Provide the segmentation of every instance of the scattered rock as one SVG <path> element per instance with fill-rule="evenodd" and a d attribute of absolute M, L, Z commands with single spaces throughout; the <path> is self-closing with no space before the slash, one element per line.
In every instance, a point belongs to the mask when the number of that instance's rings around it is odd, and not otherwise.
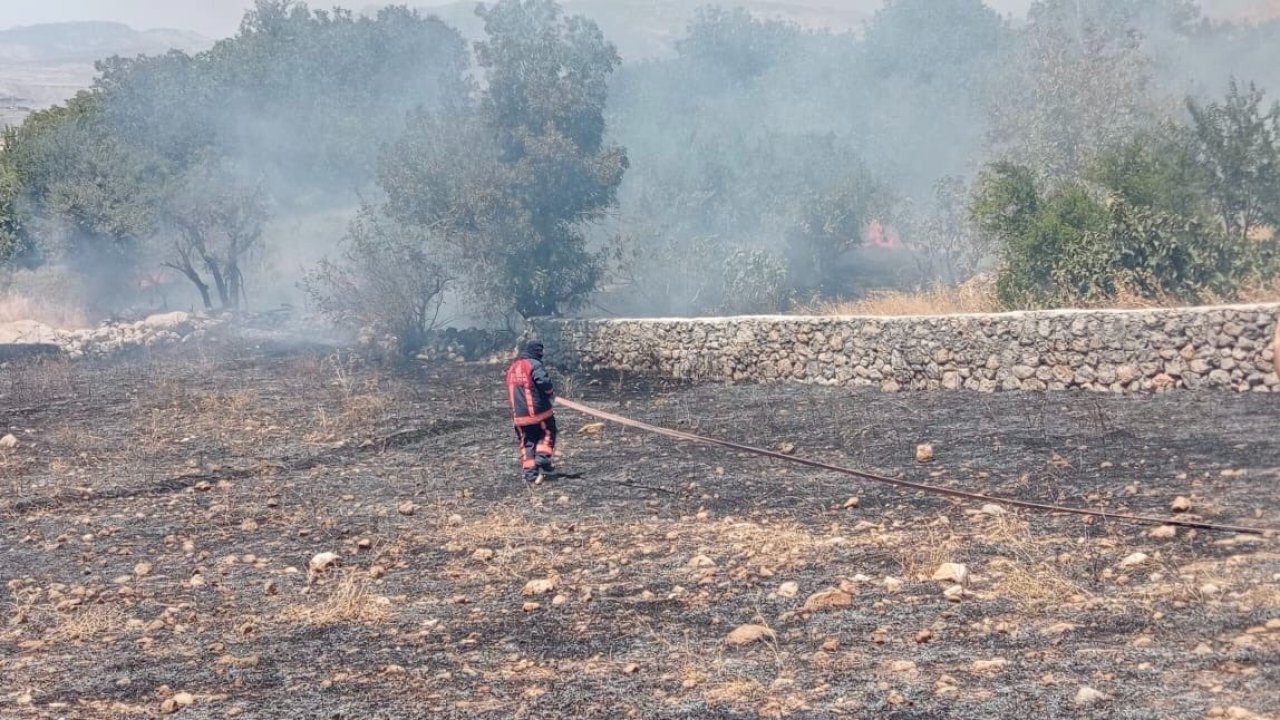
<path fill-rule="evenodd" d="M 134 575 L 140 578 L 149 576 L 153 570 L 152 564 L 147 562 L 140 562 L 133 568 Z"/>
<path fill-rule="evenodd" d="M 146 327 L 157 330 L 178 330 L 190 324 L 191 320 L 191 315 L 185 312 L 177 311 L 169 313 L 152 315 L 143 320 L 143 323 Z"/>
<path fill-rule="evenodd" d="M 934 634 L 931 630 L 926 628 L 917 633 L 914 639 L 915 642 L 919 644 L 923 644 L 928 642 L 934 638 Z"/>
<path fill-rule="evenodd" d="M 1134 552 L 1119 562 L 1119 568 L 1131 568 L 1140 566 L 1146 564 L 1150 559 L 1147 554 L 1140 552 Z"/>
<path fill-rule="evenodd" d="M 272 596 L 278 594 L 278 587 L 274 580 L 269 580 L 264 583 L 263 590 L 265 596 Z"/>
<path fill-rule="evenodd" d="M 1163 525 L 1152 529 L 1148 534 L 1151 537 L 1157 539 L 1173 539 L 1177 537 L 1178 527 L 1173 525 Z"/>
<path fill-rule="evenodd" d="M 774 632 L 766 626 L 755 624 L 745 624 L 736 628 L 728 634 L 725 641 L 728 645 L 739 646 L 744 646 L 765 639 L 773 639 L 775 636 Z"/>
<path fill-rule="evenodd" d="M 986 660 L 975 660 L 971 666 L 971 672 L 978 674 L 995 674 L 1001 672 L 1006 669 L 1009 663 L 1005 658 L 997 658 Z"/>
<path fill-rule="evenodd" d="M 308 567 L 308 575 L 311 577 L 324 573 L 339 562 L 341 558 L 337 553 L 331 552 L 322 552 L 312 557 L 309 562 Z"/>
<path fill-rule="evenodd" d="M 530 601 L 523 604 L 522 608 L 524 613 L 531 613 L 536 611 L 540 609 L 541 607 L 540 603 Z"/>
<path fill-rule="evenodd" d="M 260 656 L 256 655 L 241 657 L 228 654 L 220 657 L 215 663 L 220 666 L 241 669 L 253 668 L 259 666 L 261 662 Z"/>
<path fill-rule="evenodd" d="M 954 602 L 960 602 L 964 596 L 964 588 L 959 585 L 953 585 L 953 586 L 946 588 L 943 593 L 944 597 L 949 601 Z"/>
<path fill-rule="evenodd" d="M 1192 507 L 1192 503 L 1191 499 L 1185 496 L 1177 496 L 1171 504 L 1171 510 L 1176 513 L 1181 513 L 1190 511 Z"/>
<path fill-rule="evenodd" d="M 380 565 L 375 565 L 369 568 L 369 573 L 370 577 L 375 580 L 383 578 L 386 574 L 386 569 Z"/>
<path fill-rule="evenodd" d="M 894 577 L 886 577 L 883 582 L 883 584 L 887 592 L 894 593 L 899 592 L 903 586 L 903 581 Z"/>
<path fill-rule="evenodd" d="M 898 673 L 911 673 L 917 671 L 917 666 L 915 662 L 907 660 L 897 660 L 890 663 L 888 667 L 891 672 Z"/>
<path fill-rule="evenodd" d="M 605 428 L 605 423 L 601 422 L 591 423 L 582 426 L 579 430 L 580 434 L 595 435 L 602 433 Z"/>
<path fill-rule="evenodd" d="M 1074 699 L 1075 704 L 1079 706 L 1088 706 L 1097 704 L 1105 700 L 1106 696 L 1099 691 L 1087 686 L 1081 686 L 1075 696 Z"/>
<path fill-rule="evenodd" d="M 19 443 L 18 439 L 13 434 L 7 434 L 0 438 L 0 449 L 13 449 L 17 447 Z"/>
<path fill-rule="evenodd" d="M 627 674 L 634 674 L 639 672 L 640 666 L 636 663 L 630 663 L 624 667 L 623 671 Z"/>
<path fill-rule="evenodd" d="M 793 455 L 797 449 L 795 444 L 790 442 L 782 442 L 776 446 L 779 453 L 785 455 Z"/>
<path fill-rule="evenodd" d="M 915 456 L 918 463 L 930 463 L 934 458 L 934 447 L 930 444 L 919 444 L 916 448 Z"/>
<path fill-rule="evenodd" d="M 851 497 L 844 503 L 843 508 L 846 509 L 855 509 L 859 507 L 860 501 L 858 497 Z"/>
<path fill-rule="evenodd" d="M 407 516 L 413 516 L 416 512 L 419 506 L 415 503 L 411 501 L 407 501 L 400 503 L 397 507 L 397 511 L 400 515 Z"/>
<path fill-rule="evenodd" d="M 481 562 L 487 562 L 493 559 L 496 553 L 492 549 L 486 548 L 477 548 L 472 555 L 472 559 Z"/>
<path fill-rule="evenodd" d="M 1063 635 L 1078 628 L 1078 625 L 1067 622 L 1059 622 L 1044 628 L 1040 630 L 1040 634 L 1047 637 L 1055 637 Z"/>
<path fill-rule="evenodd" d="M 933 581 L 947 582 L 960 584 L 964 584 L 967 580 L 969 576 L 969 571 L 965 565 L 957 563 L 942 563 L 935 571 L 932 577 Z"/>
<path fill-rule="evenodd" d="M 797 596 L 799 591 L 799 587 L 798 583 L 792 581 L 781 583 L 777 591 L 778 595 L 784 598 L 793 598 Z"/>
<path fill-rule="evenodd" d="M 1007 514 L 1005 508 L 997 504 L 991 503 L 982 505 L 981 512 L 986 515 L 995 517 Z"/>
<path fill-rule="evenodd" d="M 853 596 L 844 591 L 835 589 L 816 592 L 806 600 L 803 607 L 805 611 L 811 612 L 852 607 Z"/>
<path fill-rule="evenodd" d="M 1213 583 L 1206 583 L 1199 588 L 1199 592 L 1203 595 L 1208 596 L 1214 596 L 1221 593 L 1221 588 L 1217 585 Z"/>
<path fill-rule="evenodd" d="M 712 559 L 705 555 L 699 555 L 694 557 L 689 561 L 688 566 L 695 569 L 707 569 L 716 567 L 716 563 Z"/>
<path fill-rule="evenodd" d="M 168 714 L 172 714 L 183 708 L 189 707 L 195 704 L 195 699 L 192 694 L 185 692 L 180 692 L 162 702 L 162 712 Z"/>
<path fill-rule="evenodd" d="M 522 590 L 521 594 L 526 597 L 542 595 L 551 592 L 557 588 L 559 584 L 559 579 L 556 575 L 543 579 L 537 579 L 528 581 Z"/>

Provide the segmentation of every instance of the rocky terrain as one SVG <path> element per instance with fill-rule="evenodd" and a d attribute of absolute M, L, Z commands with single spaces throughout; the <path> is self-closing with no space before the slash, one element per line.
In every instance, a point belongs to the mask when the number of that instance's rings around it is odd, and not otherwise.
<path fill-rule="evenodd" d="M 193 340 L 108 359 L 28 358 L 0 371 L 0 718 L 808 718 L 1280 718 L 1280 554 L 1276 539 L 1036 515 L 918 495 L 719 450 L 678 444 L 561 413 L 563 467 L 583 475 L 535 486 L 521 484 L 498 369 L 487 364 L 431 363 L 400 369 L 362 362 L 330 348 Z M 906 396 L 806 385 L 735 387 L 657 383 L 614 374 L 558 376 L 562 394 L 661 425 L 773 447 L 834 463 L 997 495 L 1280 528 L 1280 408 L 1268 394 L 1199 392 L 1135 395 L 947 392 Z"/>

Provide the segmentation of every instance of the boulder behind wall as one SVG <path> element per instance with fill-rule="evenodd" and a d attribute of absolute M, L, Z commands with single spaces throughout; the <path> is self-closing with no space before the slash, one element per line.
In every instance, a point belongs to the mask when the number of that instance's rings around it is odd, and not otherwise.
<path fill-rule="evenodd" d="M 192 327 L 191 315 L 186 312 L 177 311 L 168 313 L 152 315 L 146 318 L 143 322 L 148 328 L 159 330 L 167 330 L 181 333 L 190 331 Z"/>

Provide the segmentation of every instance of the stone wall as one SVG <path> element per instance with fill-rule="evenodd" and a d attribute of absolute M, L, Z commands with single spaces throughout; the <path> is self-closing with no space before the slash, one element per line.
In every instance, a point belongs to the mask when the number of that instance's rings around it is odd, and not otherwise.
<path fill-rule="evenodd" d="M 533 322 L 532 330 L 546 342 L 549 362 L 564 369 L 634 371 L 695 380 L 737 382 L 804 382 L 840 386 L 871 386 L 888 392 L 961 388 L 978 391 L 1083 389 L 1116 393 L 1209 388 L 1280 393 L 1271 344 L 1280 304 L 1124 311 L 1075 310 L 925 317 L 798 317 L 782 316 L 688 319 L 587 320 L 544 319 Z"/>
<path fill-rule="evenodd" d="M 94 328 L 71 330 L 56 329 L 33 321 L 22 321 L 0 324 L 0 346 L 5 347 L 4 355 L 21 356 L 40 354 L 50 348 L 73 359 L 92 356 L 106 356 L 134 349 L 155 347 L 183 343 L 202 338 L 225 322 L 225 318 L 196 315 L 184 312 L 173 312 L 151 316 L 135 322 L 109 322 Z"/>

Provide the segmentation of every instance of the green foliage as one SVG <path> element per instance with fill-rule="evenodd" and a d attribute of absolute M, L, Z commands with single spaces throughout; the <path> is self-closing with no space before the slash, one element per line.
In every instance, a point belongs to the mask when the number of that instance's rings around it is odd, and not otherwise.
<path fill-rule="evenodd" d="M 1189 218 L 1204 218 L 1209 209 L 1205 202 L 1204 188 L 1207 179 L 1205 170 L 1197 160 L 1193 136 L 1186 128 L 1169 122 L 1155 128 L 1143 130 L 1103 153 L 1092 162 L 1086 173 L 1089 181 L 1117 195 L 1131 206 L 1152 208 L 1156 211 Z"/>
<path fill-rule="evenodd" d="M 1070 298 L 1094 297 L 1098 291 L 1097 277 L 1106 275 L 1108 258 L 1104 249 L 1091 240 L 1106 228 L 1106 210 L 1081 185 L 1066 186 L 1044 197 L 1030 181 L 1030 171 L 1025 168 L 1005 166 L 984 177 L 977 195 L 974 214 L 978 224 L 1002 239 L 1005 267 L 997 282 L 997 293 L 1002 303 L 1012 307 L 1037 307 L 1068 302 Z"/>
<path fill-rule="evenodd" d="M 1205 173 L 1207 194 L 1221 220 L 1227 236 L 1243 241 L 1252 239 L 1254 231 L 1264 226 L 1274 228 L 1280 225 L 1280 103 L 1274 103 L 1267 111 L 1262 108 L 1264 93 L 1252 84 L 1243 89 L 1232 79 L 1224 101 L 1204 104 L 1188 99 L 1197 147 L 1197 158 Z"/>
<path fill-rule="evenodd" d="M 0 137 L 0 268 L 20 253 L 21 233 L 21 221 L 17 205 L 21 187 L 19 178 L 12 164 L 12 154 L 7 152 L 4 148 L 12 145 L 15 133 L 11 130 L 7 130 Z"/>
<path fill-rule="evenodd" d="M 102 122 L 100 97 L 96 94 L 82 93 L 64 105 L 33 114 L 6 138 L 6 165 L 20 186 L 19 220 L 24 234 L 40 234 L 34 249 L 43 254 L 126 252 L 155 231 L 161 186 L 170 171 L 162 160 L 137 148 L 113 132 Z"/>
<path fill-rule="evenodd" d="M 471 295 L 487 309 L 504 313 L 513 311 L 524 317 L 551 315 L 580 307 L 602 278 L 602 259 L 588 250 L 583 227 L 600 218 L 615 202 L 616 190 L 628 165 L 624 150 L 604 142 L 607 81 L 620 59 L 594 23 L 579 17 L 565 17 L 552 0 L 506 0 L 477 11 L 485 22 L 487 39 L 477 45 L 477 58 L 488 82 L 478 102 L 444 115 L 421 114 L 384 160 L 380 177 L 392 212 L 400 220 L 438 229 L 461 259 Z"/>
<path fill-rule="evenodd" d="M 1170 125 L 1136 135 L 1097 158 L 1089 168 L 1091 187 L 1076 183 L 1043 188 L 1027 168 L 1006 163 L 993 165 L 985 172 L 974 195 L 972 215 L 979 228 L 1002 247 L 1004 266 L 996 288 L 1002 302 L 1010 307 L 1041 307 L 1105 301 L 1126 293 L 1153 300 L 1195 301 L 1204 297 L 1234 298 L 1248 285 L 1263 282 L 1276 273 L 1280 247 L 1274 237 L 1275 215 L 1269 213 L 1277 196 L 1271 185 L 1276 147 L 1273 117 L 1260 113 L 1258 93 L 1241 94 L 1233 87 L 1225 105 L 1192 106 L 1197 125 L 1196 132 Z"/>

